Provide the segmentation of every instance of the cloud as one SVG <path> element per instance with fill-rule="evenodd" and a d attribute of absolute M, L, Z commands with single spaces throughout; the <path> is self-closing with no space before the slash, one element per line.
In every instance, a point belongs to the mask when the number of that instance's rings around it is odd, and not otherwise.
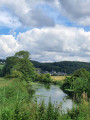
<path fill-rule="evenodd" d="M 58 0 L 57 8 L 59 9 L 62 14 L 63 15 L 67 17 L 68 17 L 69 20 L 72 20 L 70 21 L 80 25 L 86 26 L 90 25 L 90 0 Z"/>
<path fill-rule="evenodd" d="M 54 28 L 50 27 L 40 29 L 36 28 L 28 31 L 24 33 L 20 33 L 17 38 L 18 43 L 26 50 L 30 51 L 31 55 L 32 55 L 32 59 L 42 61 L 53 61 L 70 60 L 75 60 L 86 61 L 90 61 L 90 32 L 87 32 L 85 31 L 81 28 L 76 28 L 66 27 L 58 25 L 57 24 Z"/>
<path fill-rule="evenodd" d="M 90 9 L 89 4 L 90 6 L 90 0 L 7 0 L 0 0 L 0 7 L 5 7 L 8 11 L 10 15 L 11 13 L 11 18 L 6 15 L 6 17 L 8 17 L 4 19 L 8 20 L 6 19 L 8 18 L 10 22 L 10 18 L 14 26 L 14 22 L 13 22 L 16 18 L 16 21 L 20 22 L 23 26 L 38 27 L 50 26 L 54 26 L 56 21 L 55 21 L 54 17 L 53 17 L 46 12 L 43 12 L 43 7 L 39 8 L 41 7 L 38 8 L 39 5 L 43 6 L 44 5 L 48 6 L 52 8 L 56 8 L 58 10 L 58 14 L 64 16 L 70 20 L 72 22 L 76 24 L 86 26 L 90 26 Z M 14 18 L 12 17 L 14 16 Z M 2 13 L 3 15 L 3 12 Z M 12 19 L 13 18 L 13 21 Z"/>
<path fill-rule="evenodd" d="M 5 58 L 5 57 L 13 55 L 15 52 L 19 50 L 20 46 L 12 35 L 0 35 L 0 56 L 1 58 Z"/>
<path fill-rule="evenodd" d="M 13 16 L 12 16 L 6 11 L 0 11 L 0 26 L 2 26 L 9 27 L 14 29 L 21 26 L 21 25 L 17 18 Z"/>
<path fill-rule="evenodd" d="M 44 0 L 43 1 L 42 3 L 42 0 L 38 0 L 38 2 L 35 0 L 7 0 L 9 1 L 5 0 L 0 0 L 0 4 L 1 8 L 2 6 L 8 9 L 9 12 L 13 14 L 13 16 L 15 16 L 19 21 L 20 22 L 21 22 L 23 26 L 37 27 L 50 26 L 54 26 L 55 23 L 54 22 L 52 18 L 47 15 L 48 14 L 43 13 L 43 11 L 37 8 L 38 3 L 39 4 L 42 4 L 46 1 Z"/>
<path fill-rule="evenodd" d="M 4 56 L 4 57 L 8 55 L 14 54 L 16 51 L 21 50 L 26 50 L 30 52 L 31 53 L 31 57 L 33 60 L 42 61 L 40 62 L 57 61 L 62 61 L 66 60 L 75 61 L 85 61 L 90 62 L 90 32 L 83 31 L 85 30 L 81 28 L 71 27 L 67 27 L 59 25 L 54 26 L 56 27 L 49 27 L 38 29 L 40 28 L 35 28 L 31 30 L 29 30 L 23 33 L 19 33 L 19 34 L 16 39 L 11 35 L 1 35 L 0 38 L 0 56 Z"/>

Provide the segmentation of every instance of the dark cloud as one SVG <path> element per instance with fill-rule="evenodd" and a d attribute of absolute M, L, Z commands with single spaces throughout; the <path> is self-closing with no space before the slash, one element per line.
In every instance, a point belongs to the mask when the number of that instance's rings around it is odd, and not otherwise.
<path fill-rule="evenodd" d="M 90 0 L 59 0 L 59 6 L 61 6 L 60 11 L 62 14 L 63 15 L 67 17 L 68 17 L 69 21 L 70 19 L 71 21 L 81 25 L 87 26 L 90 25 L 90 21 L 89 23 L 90 19 Z"/>
<path fill-rule="evenodd" d="M 39 1 L 33 0 L 14 0 L 16 1 L 12 0 L 7 0 L 9 1 L 5 0 L 4 1 L 2 0 L 0 1 L 0 5 L 2 8 L 2 6 L 8 9 L 8 12 L 12 13 L 13 16 L 17 17 L 17 18 L 21 23 L 23 26 L 38 27 L 50 26 L 54 26 L 55 23 L 54 23 L 53 19 L 46 14 L 43 13 L 43 11 L 38 9 L 37 6 L 37 5 L 42 4 L 46 3 L 44 2 L 46 1 L 38 0 Z M 12 24 L 14 25 L 13 22 Z"/>

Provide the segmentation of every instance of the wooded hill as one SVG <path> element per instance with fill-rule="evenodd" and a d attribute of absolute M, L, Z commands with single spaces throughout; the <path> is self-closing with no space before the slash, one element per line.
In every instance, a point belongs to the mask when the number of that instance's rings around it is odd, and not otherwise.
<path fill-rule="evenodd" d="M 47 71 L 52 72 L 50 71 L 63 72 L 68 74 L 72 74 L 75 70 L 82 68 L 84 68 L 88 70 L 89 72 L 90 70 L 90 63 L 83 62 L 71 61 L 64 61 L 60 62 L 46 63 L 42 63 L 34 61 L 30 61 L 34 64 L 34 67 L 39 68 L 40 68 L 44 71 Z"/>
<path fill-rule="evenodd" d="M 41 68 L 42 71 L 46 71 L 50 72 L 54 71 L 59 72 L 63 72 L 68 74 L 72 74 L 75 70 L 82 68 L 84 68 L 88 70 L 89 72 L 90 70 L 90 63 L 85 62 L 71 61 L 64 61 L 60 62 L 46 63 L 42 63 L 35 61 L 31 60 L 31 61 L 33 64 L 35 68 Z M 0 58 L 0 62 L 3 62 L 1 63 L 5 62 L 4 58 L 3 60 L 1 59 Z"/>

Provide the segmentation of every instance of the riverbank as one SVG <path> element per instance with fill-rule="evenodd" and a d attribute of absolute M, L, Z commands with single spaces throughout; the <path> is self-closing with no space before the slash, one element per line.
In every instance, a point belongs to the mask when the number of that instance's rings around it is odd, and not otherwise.
<path fill-rule="evenodd" d="M 58 106 L 56 107 L 52 105 L 51 101 L 50 100 L 47 107 L 44 102 L 43 100 L 40 104 L 37 104 L 37 100 L 36 100 L 32 102 L 30 100 L 30 93 L 28 93 L 28 91 L 27 87 L 28 83 L 25 81 L 21 81 L 17 78 L 10 79 L 0 78 L 0 120 L 43 120 L 60 120 L 58 119 L 65 120 L 89 120 L 89 114 L 90 108 L 88 107 L 90 104 L 90 103 L 86 101 L 86 100 L 79 105 L 78 106 L 77 108 L 73 108 L 73 109 L 67 112 L 67 114 L 62 114 L 61 110 Z"/>

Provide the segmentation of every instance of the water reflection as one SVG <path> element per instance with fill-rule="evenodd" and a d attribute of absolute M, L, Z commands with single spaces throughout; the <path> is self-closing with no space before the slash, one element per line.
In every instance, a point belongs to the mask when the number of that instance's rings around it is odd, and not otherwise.
<path fill-rule="evenodd" d="M 57 105 L 62 104 L 62 110 L 64 110 L 66 112 L 67 109 L 71 109 L 73 104 L 73 103 L 72 99 L 67 98 L 67 94 L 66 94 L 61 90 L 59 86 L 48 84 L 37 84 L 36 86 L 34 85 L 34 90 L 30 89 L 29 91 L 31 95 L 32 94 L 37 97 L 37 101 L 38 103 L 44 99 L 46 105 L 47 103 L 48 105 L 49 99 L 50 97 L 51 99 L 52 104 L 58 103 L 56 104 L 59 104 Z M 33 86 L 31 87 L 32 89 L 33 87 Z"/>
<path fill-rule="evenodd" d="M 32 95 L 34 95 L 36 91 L 33 87 L 32 89 L 32 86 L 29 86 L 28 89 L 29 95 L 29 99 L 31 99 L 35 96 Z"/>
<path fill-rule="evenodd" d="M 48 84 L 44 84 L 44 87 L 48 90 L 50 90 L 51 86 L 51 84 L 47 83 Z"/>

